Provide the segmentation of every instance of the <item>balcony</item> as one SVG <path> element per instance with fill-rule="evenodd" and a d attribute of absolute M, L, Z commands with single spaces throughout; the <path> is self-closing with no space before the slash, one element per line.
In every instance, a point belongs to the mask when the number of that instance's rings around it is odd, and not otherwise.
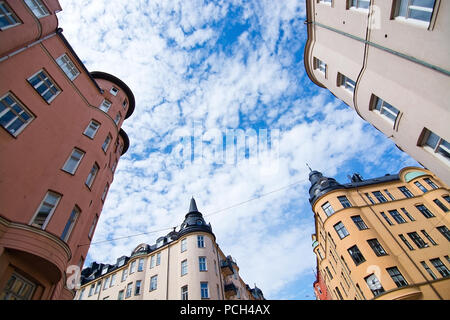
<path fill-rule="evenodd" d="M 225 294 L 226 299 L 229 299 L 234 296 L 237 295 L 237 289 L 233 282 L 228 284 L 225 284 L 224 288 Z"/>
<path fill-rule="evenodd" d="M 221 270 L 225 278 L 226 277 L 234 274 L 233 264 L 235 264 L 235 263 L 230 256 L 220 262 L 220 264 Z"/>

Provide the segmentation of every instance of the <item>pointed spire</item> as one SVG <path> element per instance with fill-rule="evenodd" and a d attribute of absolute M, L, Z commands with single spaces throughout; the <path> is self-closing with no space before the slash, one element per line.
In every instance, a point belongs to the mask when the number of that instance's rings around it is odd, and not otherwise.
<path fill-rule="evenodd" d="M 187 213 L 198 212 L 197 206 L 194 198 L 192 196 L 190 203 L 189 212 Z"/>
<path fill-rule="evenodd" d="M 309 165 L 308 164 L 307 162 L 306 165 L 309 169 L 311 173 L 313 171 Z"/>

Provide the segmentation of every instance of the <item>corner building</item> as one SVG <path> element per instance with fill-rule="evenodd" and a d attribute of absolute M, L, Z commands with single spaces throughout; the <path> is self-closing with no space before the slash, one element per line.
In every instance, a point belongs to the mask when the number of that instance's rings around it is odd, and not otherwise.
<path fill-rule="evenodd" d="M 440 0 L 413 1 L 409 0 L 306 0 L 307 18 L 307 40 L 304 53 L 304 62 L 306 71 L 310 79 L 317 85 L 327 89 L 334 95 L 355 110 L 358 115 L 392 140 L 398 147 L 434 173 L 448 185 L 450 184 L 450 90 L 450 43 L 450 1 Z"/>
<path fill-rule="evenodd" d="M 250 288 L 239 275 L 239 268 L 231 256 L 225 256 L 217 243 L 210 224 L 207 224 L 198 210 L 194 199 L 191 199 L 189 211 L 186 216 L 178 231 L 174 230 L 166 235 L 157 239 L 156 244 L 150 245 L 144 243 L 137 246 L 129 256 L 123 256 L 118 258 L 116 263 L 112 265 L 93 262 L 90 267 L 83 270 L 81 276 L 81 286 L 77 293 L 75 299 L 80 300 L 214 300 L 264 300 L 264 295 L 258 287 Z"/>
<path fill-rule="evenodd" d="M 58 26 L 56 14 L 61 8 L 57 0 L 26 0 L 22 1 L 0 1 L 0 123 L 0 299 L 73 299 L 75 292 L 66 286 L 66 269 L 72 265 L 82 268 L 92 238 L 118 162 L 129 146 L 128 136 L 121 127 L 124 120 L 132 115 L 135 105 L 133 93 L 127 85 L 115 76 L 102 72 L 89 72 L 74 51 Z"/>
<path fill-rule="evenodd" d="M 354 174 L 350 183 L 341 184 L 332 178 L 325 177 L 318 171 L 310 172 L 310 201 L 314 215 L 316 232 L 313 236 L 313 250 L 317 258 L 318 280 L 313 284 L 317 298 L 342 300 L 353 299 L 359 300 L 450 299 L 450 216 L 450 198 L 448 186 L 428 170 L 414 167 L 406 167 L 397 174 L 364 180 L 359 174 Z"/>

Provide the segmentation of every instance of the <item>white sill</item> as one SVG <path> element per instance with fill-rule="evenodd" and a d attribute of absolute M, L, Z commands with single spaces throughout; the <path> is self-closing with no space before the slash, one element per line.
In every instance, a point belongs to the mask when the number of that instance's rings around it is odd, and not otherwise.
<path fill-rule="evenodd" d="M 422 145 L 423 149 L 430 153 L 441 161 L 449 166 L 450 166 L 450 160 L 438 153 L 434 151 L 434 149 L 426 145 Z"/>
<path fill-rule="evenodd" d="M 369 11 L 368 7 L 367 9 L 363 8 L 351 7 L 348 9 L 353 11 L 367 14 Z"/>
<path fill-rule="evenodd" d="M 408 19 L 402 16 L 399 16 L 395 17 L 395 20 L 400 22 L 403 23 L 412 25 L 423 28 L 427 29 L 429 26 L 430 22 L 420 20 L 409 18 Z"/>

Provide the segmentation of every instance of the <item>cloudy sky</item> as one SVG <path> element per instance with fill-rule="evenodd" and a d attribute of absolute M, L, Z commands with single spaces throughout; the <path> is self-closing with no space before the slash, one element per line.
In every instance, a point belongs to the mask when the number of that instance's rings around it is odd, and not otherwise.
<path fill-rule="evenodd" d="M 313 168 L 344 183 L 348 182 L 347 175 L 356 172 L 367 178 L 398 172 L 404 166 L 417 164 L 374 128 L 359 118 L 356 112 L 310 81 L 303 67 L 303 51 L 306 40 L 305 5 L 303 0 L 206 1 L 194 0 L 60 0 L 63 11 L 58 13 L 59 23 L 72 46 L 90 71 L 103 71 L 119 77 L 132 89 L 136 99 L 136 111 L 122 126 L 130 137 L 131 147 L 120 161 L 95 233 L 86 264 L 94 261 L 114 264 L 117 257 L 129 254 L 140 242 L 153 243 L 172 228 L 181 224 L 188 209 L 191 196 L 195 197 L 198 207 L 212 227 L 222 251 L 236 258 L 243 280 L 252 286 L 256 283 L 268 299 L 315 299 L 311 284 L 314 280 L 315 258 L 311 248 L 311 235 L 315 231 L 307 192 L 309 187 L 307 163 Z M 123 236 L 146 234 L 127 238 Z"/>

